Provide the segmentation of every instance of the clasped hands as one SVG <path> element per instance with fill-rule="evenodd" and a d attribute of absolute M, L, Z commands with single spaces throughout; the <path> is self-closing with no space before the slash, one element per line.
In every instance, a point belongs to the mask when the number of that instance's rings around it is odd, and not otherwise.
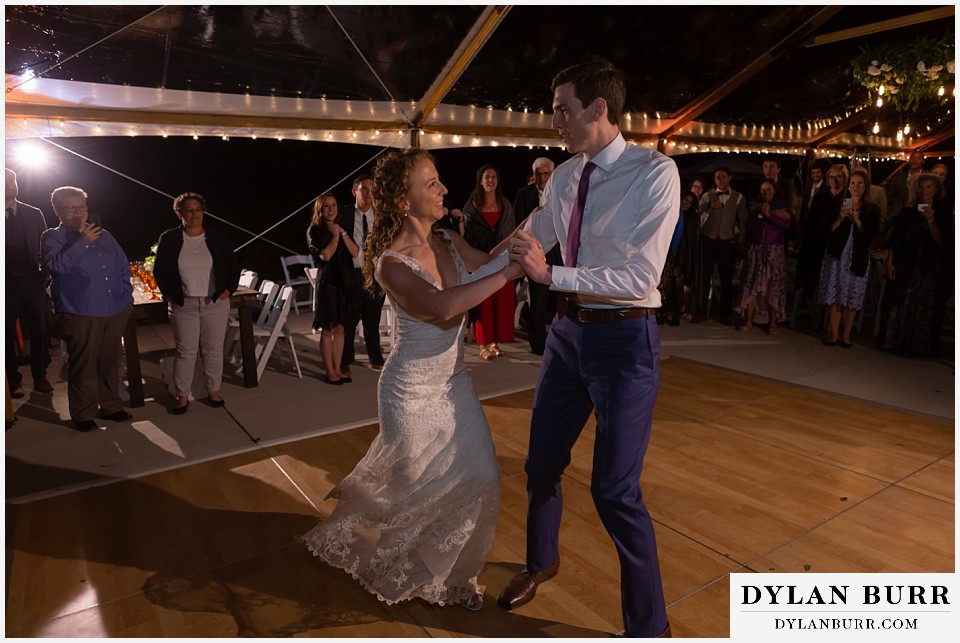
<path fill-rule="evenodd" d="M 512 234 L 507 247 L 508 254 L 510 261 L 510 267 L 520 268 L 517 277 L 524 273 L 533 281 L 544 284 L 550 284 L 553 279 L 542 248 L 538 240 L 525 231 L 518 229 Z"/>

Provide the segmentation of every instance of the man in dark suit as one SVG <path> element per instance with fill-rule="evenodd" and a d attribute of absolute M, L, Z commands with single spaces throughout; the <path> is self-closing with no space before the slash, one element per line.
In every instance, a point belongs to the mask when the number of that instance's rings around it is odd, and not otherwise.
<path fill-rule="evenodd" d="M 370 293 L 364 286 L 363 267 L 366 236 L 373 226 L 375 215 L 373 209 L 372 188 L 373 180 L 369 174 L 360 174 L 353 181 L 352 193 L 355 198 L 354 206 L 344 208 L 341 213 L 339 224 L 349 234 L 360 250 L 354 261 L 354 305 L 363 326 L 364 339 L 370 368 L 381 371 L 384 361 L 380 341 L 379 329 L 381 313 L 385 298 L 378 286 L 375 293 Z M 351 377 L 350 366 L 355 360 L 355 347 L 356 321 L 344 326 L 344 348 L 341 363 L 341 374 Z"/>
<path fill-rule="evenodd" d="M 807 213 L 811 203 L 816 195 L 830 190 L 824 179 L 824 168 L 819 162 L 815 162 L 810 167 L 808 175 L 808 180 L 805 185 L 802 198 L 800 218 L 801 224 L 805 222 Z"/>
<path fill-rule="evenodd" d="M 916 150 L 911 153 L 907 166 L 898 168 L 894 176 L 890 177 L 884 182 L 887 194 L 890 217 L 896 217 L 905 205 L 916 203 L 916 196 L 917 180 L 920 174 L 924 172 L 923 164 L 925 156 L 923 151 Z"/>
<path fill-rule="evenodd" d="M 527 319 L 528 335 L 531 352 L 537 355 L 543 355 L 547 334 L 547 321 L 550 310 L 556 306 L 556 294 L 551 292 L 549 286 L 528 280 L 529 306 Z M 539 157 L 533 163 L 534 182 L 520 189 L 517 194 L 514 203 L 514 213 L 519 226 L 540 204 L 544 189 L 554 169 L 554 162 L 545 157 Z M 546 254 L 548 265 L 563 265 L 558 245 Z"/>
<path fill-rule="evenodd" d="M 45 299 L 46 275 L 41 271 L 40 250 L 40 238 L 47 227 L 42 211 L 16 199 L 19 193 L 16 172 L 5 168 L 5 249 L 6 359 L 6 372 L 7 380 L 14 398 L 23 398 L 22 377 L 18 370 L 18 356 L 17 319 L 21 320 L 21 330 L 30 336 L 30 364 L 34 382 L 33 390 L 38 393 L 49 393 L 54 390 L 46 377 L 46 369 L 49 363 L 49 355 L 45 311 Z"/>

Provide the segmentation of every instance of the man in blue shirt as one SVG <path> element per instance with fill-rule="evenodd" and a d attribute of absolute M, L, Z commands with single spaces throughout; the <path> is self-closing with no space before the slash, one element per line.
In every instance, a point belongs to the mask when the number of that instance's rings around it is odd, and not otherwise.
<path fill-rule="evenodd" d="M 114 238 L 97 224 L 87 220 L 87 193 L 76 187 L 59 187 L 51 195 L 51 202 L 61 225 L 45 232 L 41 240 L 42 265 L 53 277 L 51 288 L 55 311 L 61 319 L 62 335 L 68 354 L 68 395 L 70 416 L 78 430 L 89 431 L 97 428 L 96 417 L 98 406 L 102 418 L 123 422 L 133 417 L 124 410 L 118 388 L 120 379 L 121 338 L 133 304 L 129 266 L 126 256 Z"/>

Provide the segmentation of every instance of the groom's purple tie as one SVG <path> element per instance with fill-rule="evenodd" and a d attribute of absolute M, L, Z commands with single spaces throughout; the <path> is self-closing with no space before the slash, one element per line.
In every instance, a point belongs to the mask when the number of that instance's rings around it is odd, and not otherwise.
<path fill-rule="evenodd" d="M 576 201 L 569 222 L 564 265 L 568 267 L 576 267 L 579 250 L 583 213 L 589 187 L 589 179 L 592 173 L 596 169 L 597 165 L 589 161 L 584 168 L 578 186 Z M 568 296 L 561 294 L 558 300 L 558 317 L 564 317 L 568 306 Z"/>

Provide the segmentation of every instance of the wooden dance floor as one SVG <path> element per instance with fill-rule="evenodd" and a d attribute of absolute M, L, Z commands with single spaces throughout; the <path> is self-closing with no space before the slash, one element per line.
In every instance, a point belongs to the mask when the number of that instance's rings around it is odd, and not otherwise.
<path fill-rule="evenodd" d="M 297 441 L 7 508 L 7 637 L 284 637 L 604 637 L 622 629 L 616 552 L 595 514 L 589 491 L 593 426 L 584 431 L 564 480 L 566 507 L 561 534 L 562 567 L 557 578 L 543 586 L 534 602 L 510 614 L 496 608 L 495 597 L 523 562 L 525 511 L 523 467 L 532 391 L 488 399 L 484 404 L 493 431 L 502 474 L 503 500 L 496 542 L 479 580 L 486 585 L 486 606 L 476 614 L 457 607 L 439 608 L 417 601 L 386 607 L 345 574 L 316 561 L 297 539 L 333 508 L 324 495 L 353 467 L 377 432 L 375 425 Z M 729 634 L 728 574 L 744 572 L 954 572 L 954 424 L 676 358 L 663 362 L 662 385 L 642 481 L 648 507 L 655 522 L 669 617 L 675 637 L 725 637 Z"/>

